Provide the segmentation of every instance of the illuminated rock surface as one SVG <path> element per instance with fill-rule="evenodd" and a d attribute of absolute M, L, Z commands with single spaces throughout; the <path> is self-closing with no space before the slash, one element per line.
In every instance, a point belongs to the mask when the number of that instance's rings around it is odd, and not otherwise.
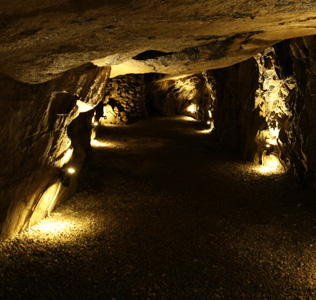
<path fill-rule="evenodd" d="M 143 75 L 128 75 L 124 76 L 120 76 L 109 80 L 107 84 L 107 92 L 103 101 L 101 111 L 101 115 L 105 117 L 101 119 L 101 124 L 126 124 L 138 120 L 147 116 L 147 112 L 145 100 L 145 84 Z"/>
<path fill-rule="evenodd" d="M 145 116 L 148 110 L 143 106 L 145 86 L 141 86 L 141 78 L 136 85 L 126 78 L 114 76 L 126 73 L 145 73 L 149 72 L 169 74 L 170 81 L 153 86 L 151 107 L 165 114 L 184 111 L 205 122 L 214 120 L 219 141 L 241 153 L 243 158 L 268 161 L 269 150 L 265 149 L 267 140 L 274 148 L 274 156 L 291 166 L 303 181 L 311 185 L 315 182 L 316 166 L 315 143 L 316 109 L 314 103 L 315 87 L 315 37 L 310 37 L 294 39 L 275 47 L 269 69 L 269 59 L 265 59 L 259 52 L 283 39 L 316 34 L 316 2 L 311 0 L 299 1 L 274 0 L 260 1 L 241 0 L 211 1 L 147 1 L 102 1 L 30 0 L 27 4 L 17 1 L 0 4 L 0 65 L 1 151 L 0 240 L 24 228 L 47 213 L 47 209 L 41 199 L 55 198 L 49 193 L 61 179 L 66 188 L 62 188 L 58 198 L 63 199 L 75 189 L 75 180 L 70 180 L 66 172 L 69 163 L 77 167 L 77 173 L 72 178 L 76 178 L 89 146 L 90 130 L 98 113 L 92 110 L 100 103 L 104 102 L 114 116 L 113 123 L 126 123 Z M 161 103 L 155 88 L 163 90 L 166 101 Z M 44 208 L 31 220 L 36 207 Z M 281 98 L 272 105 L 268 100 L 277 96 Z M 188 78 L 188 84 L 178 77 L 179 74 Z M 65 162 L 70 151 L 73 155 L 70 162 Z M 109 76 L 114 77 L 107 88 L 106 84 Z M 215 92 L 219 102 L 213 106 Z M 255 65 L 254 54 L 260 66 Z"/>
<path fill-rule="evenodd" d="M 27 4 L 17 1 L 5 3 L 1 1 L 0 48 L 0 72 L 25 82 L 37 83 L 49 80 L 63 72 L 94 60 L 100 65 L 113 65 L 112 74 L 154 72 L 178 74 L 187 73 L 195 73 L 214 68 L 225 67 L 249 58 L 280 40 L 316 33 L 316 4 L 314 0 L 297 1 L 275 0 L 257 1 L 241 0 L 237 1 L 229 0 L 198 1 L 194 0 L 160 1 L 139 0 L 135 1 L 118 0 L 112 1 L 95 0 L 87 2 L 83 1 L 49 0 L 30 0 Z"/>
<path fill-rule="evenodd" d="M 207 134 L 197 131 L 199 123 L 180 118 L 145 121 L 129 126 L 107 128 L 99 132 L 99 147 L 93 149 L 92 156 L 82 172 L 80 192 L 53 213 L 51 219 L 45 219 L 29 233 L 20 234 L 0 245 L 0 298 L 7 299 L 191 299 L 316 299 L 315 257 L 316 237 L 314 196 L 309 190 L 296 187 L 292 178 L 284 174 L 263 173 L 251 163 L 243 163 L 233 157 L 233 153 L 211 142 Z"/>
<path fill-rule="evenodd" d="M 80 169 L 85 153 L 78 138 L 84 141 L 84 136 L 82 132 L 76 133 L 75 129 L 70 133 L 69 126 L 78 115 L 83 104 L 91 108 L 97 105 L 104 92 L 104 87 L 109 74 L 109 67 L 99 68 L 89 64 L 66 73 L 61 77 L 44 84 L 34 85 L 18 82 L 3 75 L 0 80 L 0 110 L 2 114 L 0 135 L 2 140 L 1 147 L 0 216 L 0 239 L 8 236 L 26 227 L 30 217 L 43 192 L 50 186 L 59 181 L 60 171 L 64 164 L 63 159 L 69 147 L 74 147 L 74 154 L 71 161 Z M 87 128 L 88 142 L 90 135 L 90 128 Z M 60 199 L 65 198 L 61 190 Z M 77 106 L 79 98 L 82 106 Z M 66 189 L 65 194 L 72 193 Z M 74 186 L 70 190 L 74 191 Z"/>

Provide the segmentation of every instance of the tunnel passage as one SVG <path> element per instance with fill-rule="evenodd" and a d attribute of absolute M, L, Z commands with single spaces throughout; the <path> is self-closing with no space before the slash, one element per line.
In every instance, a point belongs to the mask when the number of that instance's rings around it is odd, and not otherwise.
<path fill-rule="evenodd" d="M 229 297 L 268 298 L 280 289 L 283 298 L 314 297 L 313 259 L 315 210 L 313 189 L 315 180 L 315 67 L 314 52 L 316 41 L 314 36 L 285 41 L 265 49 L 250 59 L 229 67 L 204 71 L 196 74 L 171 75 L 165 74 L 132 74 L 110 78 L 110 67 L 98 67 L 91 63 L 72 70 L 51 81 L 36 85 L 22 83 L 3 75 L 1 79 L 1 106 L 6 113 L 3 119 L 2 134 L 8 142 L 1 145 L 7 163 L 2 170 L 1 225 L 1 236 L 3 240 L 17 232 L 23 232 L 1 244 L 1 257 L 4 261 L 1 271 L 5 278 L 2 290 L 5 296 L 27 295 L 31 289 L 42 294 L 28 279 L 23 279 L 28 289 L 17 288 L 17 281 L 34 267 L 33 257 L 38 257 L 43 270 L 51 275 L 56 293 L 60 293 L 55 273 L 49 268 L 52 264 L 61 270 L 66 269 L 79 287 L 76 292 L 101 297 L 102 293 L 124 298 L 157 295 L 162 298 L 173 289 L 178 297 L 212 294 L 224 299 Z M 28 256 L 16 278 L 16 266 L 21 260 L 20 245 L 26 249 Z M 47 242 L 47 235 L 65 248 L 64 252 L 52 242 Z M 87 278 L 98 288 L 92 293 Z M 104 280 L 115 284 L 100 287 Z M 91 277 L 92 267 L 96 268 L 96 275 Z M 156 288 L 147 280 L 153 277 Z M 138 288 L 139 279 L 145 287 Z M 61 289 L 69 284 L 68 277 Z M 42 223 L 35 224 L 48 215 Z M 63 203 L 73 195 L 69 203 Z M 180 279 L 181 269 L 185 275 Z"/>
<path fill-rule="evenodd" d="M 293 178 L 287 174 L 264 169 L 258 164 L 241 161 L 234 152 L 209 139 L 209 135 L 196 119 L 186 116 L 175 116 L 146 119 L 127 126 L 123 125 L 99 127 L 92 148 L 92 152 L 81 172 L 79 189 L 75 196 L 51 213 L 51 217 L 12 239 L 2 243 L 0 250 L 1 268 L 0 294 L 4 298 L 45 298 L 48 294 L 51 298 L 134 299 L 212 299 L 213 295 L 220 299 L 294 299 L 298 297 L 313 298 L 315 294 L 315 214 L 314 195 L 310 190 L 298 188 Z"/>
<path fill-rule="evenodd" d="M 137 74 L 124 75 L 109 79 L 110 67 L 99 68 L 92 64 L 88 64 L 68 72 L 61 77 L 47 83 L 34 86 L 20 83 L 4 76 L 3 81 L 7 88 L 2 90 L 3 95 L 2 99 L 12 99 L 9 103 L 2 101 L 3 107 L 11 112 L 4 121 L 3 132 L 9 142 L 3 145 L 7 160 L 12 162 L 18 172 L 13 172 L 8 164 L 4 172 L 10 180 L 10 184 L 2 189 L 3 198 L 13 200 L 1 200 L 2 236 L 6 237 L 29 227 L 51 212 L 54 206 L 62 202 L 75 192 L 81 167 L 90 148 L 90 140 L 96 137 L 99 126 L 130 124 L 148 117 L 182 115 L 193 117 L 206 130 L 212 131 L 211 137 L 240 155 L 243 159 L 253 161 L 269 169 L 292 170 L 297 174 L 300 182 L 310 186 L 314 185 L 315 171 L 314 160 L 313 74 L 314 62 L 312 54 L 316 38 L 312 36 L 283 42 L 268 48 L 247 61 L 223 69 L 209 70 L 195 75 Z M 22 118 L 24 99 L 28 99 L 29 107 L 28 118 Z M 12 129 L 6 132 L 5 127 L 12 123 Z M 19 182 L 19 187 L 13 182 Z"/>
<path fill-rule="evenodd" d="M 0 4 L 0 149 L 0 298 L 26 298 L 166 299 L 315 299 L 315 273 L 314 250 L 316 146 L 315 65 L 316 1 L 183 0 L 93 1 L 89 5 L 83 1 L 29 0 L 26 6 L 21 0 Z"/>

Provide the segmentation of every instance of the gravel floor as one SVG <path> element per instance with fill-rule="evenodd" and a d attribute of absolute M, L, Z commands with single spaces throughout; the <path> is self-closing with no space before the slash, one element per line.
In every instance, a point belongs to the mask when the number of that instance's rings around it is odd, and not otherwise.
<path fill-rule="evenodd" d="M 75 196 L 52 213 L 52 217 L 44 220 L 28 232 L 16 235 L 0 245 L 0 299 L 7 299 L 185 299 L 278 299 L 283 300 L 316 299 L 316 213 L 314 193 L 297 185 L 290 175 L 282 173 L 263 173 L 253 164 L 240 162 L 232 154 L 212 142 L 207 134 L 199 130 L 197 123 L 188 118 L 165 118 L 143 121 L 130 126 L 101 128 L 90 157 L 82 171 L 80 188 Z"/>

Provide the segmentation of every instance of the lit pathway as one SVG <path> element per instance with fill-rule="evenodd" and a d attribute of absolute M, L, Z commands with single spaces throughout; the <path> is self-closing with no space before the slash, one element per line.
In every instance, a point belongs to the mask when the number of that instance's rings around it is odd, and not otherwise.
<path fill-rule="evenodd" d="M 52 213 L 52 217 L 33 227 L 31 233 L 22 234 L 0 245 L 0 299 L 114 299 L 118 300 L 141 299 L 252 299 L 316 299 L 316 213 L 313 193 L 306 189 L 299 188 L 287 174 L 260 174 L 252 164 L 239 162 L 228 152 L 211 142 L 208 135 L 199 131 L 196 123 L 186 118 L 143 121 L 132 126 L 101 128 L 91 156 L 82 172 L 79 192 L 68 202 Z"/>

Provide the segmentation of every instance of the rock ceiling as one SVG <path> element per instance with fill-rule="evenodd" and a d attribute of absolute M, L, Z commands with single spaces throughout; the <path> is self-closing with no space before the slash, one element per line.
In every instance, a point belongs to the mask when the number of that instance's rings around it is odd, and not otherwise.
<path fill-rule="evenodd" d="M 0 0 L 0 72 L 25 82 L 34 83 L 44 82 L 58 76 L 63 72 L 91 61 L 100 66 L 108 65 L 112 66 L 112 76 L 127 73 L 159 72 L 171 74 L 195 73 L 208 69 L 225 67 L 244 60 L 267 47 L 283 39 L 316 34 L 316 1 L 310 0 L 177 0 L 170 1 L 162 0 L 68 0 L 30 0 L 26 1 L 14 0 L 10 1 Z"/>

